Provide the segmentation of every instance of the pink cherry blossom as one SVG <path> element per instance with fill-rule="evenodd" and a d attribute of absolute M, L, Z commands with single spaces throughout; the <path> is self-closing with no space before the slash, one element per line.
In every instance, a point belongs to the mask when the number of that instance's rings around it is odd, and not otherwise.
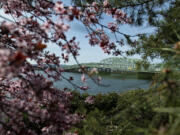
<path fill-rule="evenodd" d="M 113 32 L 117 31 L 118 27 L 116 23 L 111 22 L 109 23 L 108 24 L 108 28 Z"/>
<path fill-rule="evenodd" d="M 81 80 L 84 84 L 86 81 L 85 75 L 83 74 L 82 73 Z"/>
<path fill-rule="evenodd" d="M 61 1 L 57 1 L 55 4 L 54 8 L 53 8 L 56 13 L 59 14 L 63 13 L 65 11 L 64 6 L 64 5 Z"/>
<path fill-rule="evenodd" d="M 87 86 L 81 86 L 80 89 L 83 90 L 88 90 L 90 88 Z"/>
<path fill-rule="evenodd" d="M 85 103 L 92 104 L 94 103 L 94 97 L 93 96 L 89 96 L 85 99 Z"/>
<path fill-rule="evenodd" d="M 109 6 L 109 4 L 108 0 L 105 0 L 103 3 L 104 8 L 105 7 Z"/>

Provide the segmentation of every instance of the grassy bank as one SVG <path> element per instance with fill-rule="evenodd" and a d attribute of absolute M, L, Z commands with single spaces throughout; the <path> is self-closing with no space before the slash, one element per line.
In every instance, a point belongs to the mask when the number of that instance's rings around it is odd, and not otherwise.
<path fill-rule="evenodd" d="M 83 120 L 72 128 L 71 132 L 75 132 L 79 135 L 152 135 L 157 134 L 162 135 L 169 134 L 171 128 L 172 130 L 171 123 L 174 118 L 178 116 L 174 115 L 170 115 L 167 111 L 163 112 L 160 108 L 167 107 L 170 102 L 168 104 L 165 99 L 160 96 L 158 92 L 151 90 L 147 91 L 141 90 L 132 90 L 134 91 L 129 91 L 121 94 L 113 93 L 102 95 L 101 94 L 94 96 L 94 100 L 93 104 L 91 104 L 84 102 L 88 96 L 87 94 L 80 95 L 79 93 L 75 92 L 73 93 L 74 97 L 73 101 L 71 103 L 71 112 L 75 112 L 84 116 L 84 120 Z M 180 133 L 180 132 L 175 129 L 173 130 L 178 133 L 176 135 Z M 179 99 L 178 97 L 175 103 L 178 103 Z M 176 122 L 177 126 L 180 124 Z M 178 107 L 180 104 L 176 104 Z M 165 95 L 167 96 L 167 92 Z"/>

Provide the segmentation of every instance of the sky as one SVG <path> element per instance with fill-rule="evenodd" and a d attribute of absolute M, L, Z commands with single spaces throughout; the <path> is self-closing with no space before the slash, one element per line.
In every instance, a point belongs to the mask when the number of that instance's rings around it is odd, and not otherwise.
<path fill-rule="evenodd" d="M 67 36 L 70 40 L 71 37 L 76 36 L 76 38 L 79 43 L 79 45 L 81 49 L 79 52 L 80 55 L 77 58 L 80 63 L 97 62 L 98 62 L 106 58 L 112 57 L 116 57 L 114 56 L 105 54 L 101 49 L 101 48 L 97 46 L 93 47 L 88 44 L 88 39 L 84 37 L 88 34 L 87 33 L 83 25 L 76 21 L 74 21 L 74 22 L 70 24 L 70 29 L 67 33 Z M 156 29 L 148 26 L 138 27 L 134 27 L 127 25 L 123 25 L 119 27 L 120 31 L 127 34 L 134 35 L 137 33 L 153 33 L 155 30 Z M 48 45 L 47 50 L 51 52 L 56 54 L 56 55 L 60 56 L 61 52 L 61 51 L 57 46 L 53 45 Z M 103 23 L 106 23 L 114 21 L 112 19 L 108 17 L 104 17 Z M 70 57 L 70 62 L 65 64 L 76 64 L 75 60 L 71 57 Z M 2 10 L 0 10 L 0 15 L 4 16 L 10 19 L 11 19 L 11 16 L 8 16 L 4 14 Z M 63 0 L 65 5 L 70 5 L 71 0 Z M 125 50 L 130 49 L 126 45 L 121 48 L 123 50 Z M 139 55 L 135 55 L 131 57 L 129 58 L 140 58 L 140 56 Z M 160 60 L 159 61 L 158 59 L 153 62 L 159 62 Z M 0 21 L 2 21 L 2 18 L 0 18 Z M 112 40 L 114 40 L 112 36 Z M 60 63 L 64 64 L 63 62 Z"/>

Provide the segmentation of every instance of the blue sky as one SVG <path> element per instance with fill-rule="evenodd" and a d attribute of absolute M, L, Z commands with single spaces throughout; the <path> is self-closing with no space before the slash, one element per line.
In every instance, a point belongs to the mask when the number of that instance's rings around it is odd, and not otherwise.
<path fill-rule="evenodd" d="M 88 39 L 84 36 L 88 34 L 87 33 L 83 25 L 76 21 L 74 21 L 74 22 L 70 24 L 70 29 L 67 33 L 67 37 L 70 39 L 71 37 L 76 36 L 77 40 L 80 44 L 79 44 L 81 49 L 79 52 L 80 55 L 77 57 L 79 62 L 81 63 L 92 62 L 98 62 L 103 59 L 111 57 L 115 57 L 115 56 L 104 54 L 100 47 L 96 46 L 95 47 L 91 47 L 88 43 Z M 154 32 L 155 29 L 148 26 L 138 27 L 134 27 L 127 25 L 123 25 L 119 27 L 120 31 L 127 34 L 134 35 L 137 33 L 150 33 Z M 57 46 L 53 45 L 49 45 L 47 49 L 51 52 L 52 52 L 60 56 L 61 52 L 61 51 Z M 106 24 L 113 21 L 111 18 L 106 16 L 102 22 Z M 72 57 L 70 57 L 70 60 L 68 64 L 74 64 L 76 63 Z M 65 5 L 69 5 L 71 1 L 72 0 L 63 0 L 65 4 Z M 125 50 L 129 49 L 128 46 L 124 46 L 120 49 Z M 0 11 L 0 14 L 9 18 L 11 18 L 11 17 L 4 14 L 2 13 L 4 12 Z M 132 57 L 130 58 L 140 58 L 140 56 L 136 55 Z M 159 60 L 155 60 L 154 62 L 159 62 Z M 112 39 L 110 40 L 115 40 L 111 37 Z M 3 20 L 1 19 L 0 19 L 1 22 Z M 61 62 L 61 63 L 65 64 L 62 62 Z"/>

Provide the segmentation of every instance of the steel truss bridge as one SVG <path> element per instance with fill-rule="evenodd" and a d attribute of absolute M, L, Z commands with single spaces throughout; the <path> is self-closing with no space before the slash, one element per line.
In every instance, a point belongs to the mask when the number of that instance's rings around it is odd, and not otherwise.
<path fill-rule="evenodd" d="M 93 68 L 97 68 L 97 69 L 100 73 L 101 71 L 104 72 L 142 72 L 153 73 L 158 72 L 162 69 L 161 68 L 159 64 L 150 64 L 148 68 L 143 68 L 137 69 L 137 66 L 141 66 L 141 61 L 137 59 L 133 59 L 117 58 L 108 58 L 103 60 L 98 63 L 81 63 L 81 65 L 85 67 L 88 71 L 92 70 Z M 79 69 L 79 66 L 77 65 L 71 65 L 64 68 L 67 71 L 74 71 Z M 138 62 L 139 64 L 139 65 L 137 64 Z"/>

